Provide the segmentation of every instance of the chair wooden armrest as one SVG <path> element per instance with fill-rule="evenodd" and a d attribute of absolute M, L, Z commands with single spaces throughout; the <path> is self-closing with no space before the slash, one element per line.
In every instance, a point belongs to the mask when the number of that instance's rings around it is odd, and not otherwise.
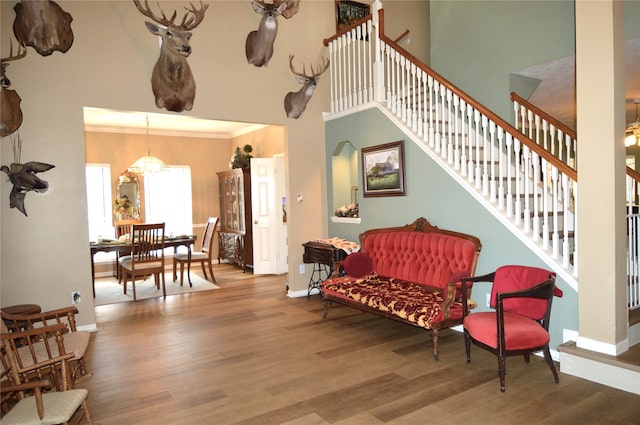
<path fill-rule="evenodd" d="M 65 350 L 64 337 L 66 329 L 65 323 L 48 326 L 9 333 L 2 333 L 0 337 L 6 352 L 5 355 L 11 371 L 11 379 L 12 383 L 21 382 L 26 382 L 35 376 L 41 378 L 45 373 L 49 375 L 56 389 L 60 390 L 65 388 L 72 377 L 66 363 L 75 357 L 75 352 Z"/>
<path fill-rule="evenodd" d="M 0 393 L 4 394 L 13 393 L 21 393 L 26 390 L 30 390 L 33 391 L 36 402 L 38 415 L 40 419 L 44 419 L 44 405 L 42 395 L 42 389 L 51 387 L 50 382 L 46 379 L 42 380 L 32 381 L 20 384 L 2 385 L 0 388 Z M 20 399 L 24 398 L 24 394 L 18 398 Z"/>
<path fill-rule="evenodd" d="M 70 306 L 45 312 L 22 315 L 15 315 L 0 311 L 3 320 L 13 323 L 15 329 L 20 329 L 19 325 L 23 325 L 21 327 L 33 328 L 35 324 L 40 323 L 44 326 L 52 325 L 54 321 L 56 324 L 65 323 L 68 325 L 68 330 L 75 333 L 77 330 L 75 319 L 75 315 L 79 313 L 75 306 Z"/>

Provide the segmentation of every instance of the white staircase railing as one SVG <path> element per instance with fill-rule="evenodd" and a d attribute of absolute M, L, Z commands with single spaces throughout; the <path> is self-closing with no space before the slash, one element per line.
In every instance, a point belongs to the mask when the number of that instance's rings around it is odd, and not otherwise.
<path fill-rule="evenodd" d="M 524 134 L 572 168 L 576 170 L 577 148 L 577 133 L 516 94 L 512 92 L 511 99 L 513 103 L 516 120 L 516 127 Z M 627 297 L 629 310 L 640 309 L 640 255 L 639 248 L 640 236 L 638 203 L 640 186 L 640 174 L 627 166 L 626 191 L 627 219 Z"/>
<path fill-rule="evenodd" d="M 331 113 L 351 111 L 375 101 L 400 121 L 424 150 L 438 156 L 465 181 L 467 190 L 476 192 L 486 199 L 494 214 L 503 216 L 517 231 L 520 238 L 532 243 L 539 255 L 577 289 L 577 227 L 575 209 L 577 192 L 577 176 L 575 170 L 556 158 L 514 127 L 442 77 L 384 35 L 384 13 L 378 0 L 372 6 L 374 12 L 349 30 L 338 34 L 324 41 L 330 55 Z"/>

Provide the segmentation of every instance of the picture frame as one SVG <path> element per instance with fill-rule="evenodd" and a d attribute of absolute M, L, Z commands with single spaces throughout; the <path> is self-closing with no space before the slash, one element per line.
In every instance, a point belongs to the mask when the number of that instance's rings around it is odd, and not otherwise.
<path fill-rule="evenodd" d="M 385 144 L 362 148 L 361 152 L 362 160 L 363 197 L 402 196 L 406 195 L 405 176 L 404 141 L 398 141 Z"/>
<path fill-rule="evenodd" d="M 349 27 L 358 21 L 370 14 L 370 5 L 348 0 L 336 0 L 336 30 L 339 32 Z"/>

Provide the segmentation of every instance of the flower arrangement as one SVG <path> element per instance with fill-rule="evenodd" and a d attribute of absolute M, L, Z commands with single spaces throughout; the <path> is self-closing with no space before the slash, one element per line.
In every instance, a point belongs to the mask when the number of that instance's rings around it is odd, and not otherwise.
<path fill-rule="evenodd" d="M 346 206 L 342 206 L 339 208 L 335 210 L 334 215 L 337 217 L 346 217 L 357 218 L 359 215 L 359 208 L 357 203 L 352 203 Z"/>
<path fill-rule="evenodd" d="M 247 168 L 250 164 L 250 160 L 252 157 L 251 152 L 254 150 L 250 144 L 243 145 L 242 152 L 239 146 L 237 146 L 229 164 L 230 169 L 241 168 Z"/>
<path fill-rule="evenodd" d="M 131 202 L 128 197 L 129 196 L 124 195 L 114 201 L 114 206 L 113 211 L 116 216 L 123 218 L 131 218 L 133 215 L 133 208 Z"/>

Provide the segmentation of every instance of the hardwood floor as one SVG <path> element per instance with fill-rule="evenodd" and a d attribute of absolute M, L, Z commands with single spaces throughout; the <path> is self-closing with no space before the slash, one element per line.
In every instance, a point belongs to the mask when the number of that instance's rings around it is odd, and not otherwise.
<path fill-rule="evenodd" d="M 225 265 L 215 267 L 219 290 L 95 307 L 99 332 L 92 334 L 89 352 L 85 355 L 93 375 L 76 386 L 89 388 L 89 404 L 94 419 L 102 425 L 117 424 L 258 424 L 262 425 L 387 424 L 627 424 L 640 422 L 640 397 L 564 374 L 556 386 L 544 361 L 536 356 L 526 365 L 521 357 L 507 358 L 507 393 L 500 394 L 496 358 L 478 348 L 472 348 L 472 363 L 466 364 L 462 334 L 454 331 L 442 331 L 440 362 L 431 357 L 429 334 L 423 330 L 340 306 L 334 306 L 323 320 L 321 297 L 291 299 L 285 295 L 284 276 L 246 276 Z"/>

